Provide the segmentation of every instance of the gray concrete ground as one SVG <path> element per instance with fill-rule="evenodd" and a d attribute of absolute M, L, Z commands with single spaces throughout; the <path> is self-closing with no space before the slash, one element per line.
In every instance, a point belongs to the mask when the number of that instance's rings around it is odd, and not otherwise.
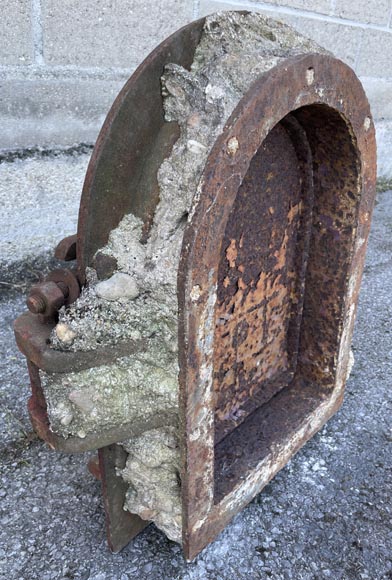
<path fill-rule="evenodd" d="M 50 264 L 47 253 L 63 235 L 74 232 L 79 192 L 87 159 L 86 155 L 75 158 L 70 156 L 44 160 L 26 160 L 0 166 L 1 247 L 0 260 L 0 509 L 0 577 L 9 580 L 118 580 L 221 580 L 296 579 L 371 580 L 392 579 L 392 432 L 391 427 L 392 383 L 392 191 L 379 194 L 368 253 L 353 346 L 356 362 L 348 384 L 343 407 L 315 438 L 306 445 L 264 490 L 192 564 L 185 564 L 179 546 L 171 542 L 152 524 L 118 555 L 110 554 L 105 543 L 104 518 L 99 484 L 86 471 L 87 455 L 71 456 L 53 453 L 32 434 L 26 410 L 29 388 L 25 362 L 13 343 L 12 321 L 24 308 L 24 288 Z M 16 233 L 20 237 L 12 252 L 3 251 Z M 36 242 L 41 219 L 45 221 L 44 236 Z M 53 202 L 53 192 L 62 192 L 63 204 Z"/>

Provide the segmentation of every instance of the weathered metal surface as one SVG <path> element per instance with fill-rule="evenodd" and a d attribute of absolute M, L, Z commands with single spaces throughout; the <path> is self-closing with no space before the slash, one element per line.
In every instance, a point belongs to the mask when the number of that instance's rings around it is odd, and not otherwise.
<path fill-rule="evenodd" d="M 47 276 L 46 279 L 49 282 L 54 282 L 59 286 L 62 291 L 64 295 L 64 304 L 67 305 L 71 304 L 79 297 L 80 293 L 80 286 L 78 278 L 76 274 L 73 270 L 66 268 L 62 268 L 51 271 Z"/>
<path fill-rule="evenodd" d="M 290 58 L 261 77 L 240 102 L 211 153 L 204 171 L 199 201 L 185 235 L 179 276 L 181 421 L 184 446 L 184 465 L 182 479 L 184 524 L 183 539 L 186 556 L 191 559 L 222 529 L 234 514 L 250 501 L 299 448 L 313 435 L 338 408 L 342 401 L 353 324 L 375 192 L 375 137 L 367 99 L 352 69 L 330 56 L 309 55 Z M 306 239 L 302 241 L 304 249 L 296 252 L 299 262 L 296 268 L 290 268 L 290 258 L 285 271 L 301 272 L 296 281 L 304 295 L 303 312 L 295 304 L 295 292 L 290 306 L 298 319 L 292 335 L 295 345 L 299 326 L 298 357 L 292 380 L 273 397 L 260 406 L 215 446 L 216 414 L 220 420 L 221 404 L 214 352 L 222 349 L 216 324 L 225 315 L 225 324 L 230 324 L 230 308 L 224 313 L 225 277 L 219 275 L 222 260 L 230 261 L 234 254 L 225 236 L 231 232 L 230 219 L 241 184 L 252 178 L 252 160 L 273 128 L 291 113 L 306 133 L 313 159 L 314 199 L 308 249 Z M 281 212 L 282 224 L 276 225 L 281 237 L 290 225 L 289 208 Z M 278 354 L 290 343 L 288 326 L 276 344 Z M 270 276 L 279 260 L 283 240 L 267 269 Z M 268 197 L 268 173 L 258 184 L 261 194 Z M 249 392 L 252 386 L 236 377 L 234 383 L 240 385 L 239 394 Z M 257 245 L 261 271 L 265 265 L 261 240 Z M 235 235 L 237 251 L 241 237 L 236 229 Z M 268 215 L 265 210 L 260 217 L 264 226 Z M 235 155 L 229 145 L 235 140 Z M 286 303 L 284 294 L 278 304 Z M 242 263 L 236 256 L 235 265 Z M 274 273 L 284 275 L 284 269 Z"/>
<path fill-rule="evenodd" d="M 215 312 L 214 361 L 215 423 L 215 444 L 242 422 L 253 411 L 268 400 L 292 380 L 296 368 L 307 252 L 310 230 L 310 220 L 313 201 L 311 155 L 306 135 L 295 118 L 291 117 L 286 129 L 282 122 L 273 128 L 252 160 L 248 171 L 238 191 L 226 228 L 222 245 L 218 276 L 217 301 Z"/>
<path fill-rule="evenodd" d="M 76 259 L 76 250 L 77 234 L 73 234 L 73 235 L 65 237 L 64 239 L 59 242 L 55 249 L 54 256 L 59 260 L 68 261 L 72 261 Z"/>
<path fill-rule="evenodd" d="M 181 408 L 183 544 L 186 557 L 191 560 L 274 475 L 340 406 L 343 396 L 349 348 L 375 192 L 375 139 L 368 103 L 358 80 L 349 67 L 329 56 L 311 55 L 289 58 L 260 77 L 238 104 L 212 151 L 205 166 L 199 199 L 185 234 L 178 279 Z M 189 67 L 205 20 L 200 20 L 175 33 L 153 52 L 130 79 L 117 98 L 102 129 L 88 169 L 81 202 L 76 246 L 79 278 L 83 282 L 86 265 L 95 265 L 102 280 L 111 274 L 115 265 L 103 255 L 94 255 L 128 211 L 143 219 L 147 236 L 159 195 L 156 172 L 178 138 L 178 125 L 164 122 L 159 78 L 167 61 Z M 49 347 L 48 340 L 53 324 L 26 313 L 15 322 L 17 343 L 28 359 L 32 390 L 29 409 L 35 431 L 54 448 L 70 453 L 98 447 L 110 549 L 118 551 L 148 523 L 123 511 L 126 485 L 115 471 L 124 466 L 125 452 L 113 443 L 155 427 L 176 423 L 177 418 L 164 416 L 148 425 L 128 425 L 82 438 L 63 439 L 51 433 L 38 368 L 51 372 L 67 372 L 110 363 L 114 358 L 143 349 L 143 343 L 130 343 L 87 353 L 58 352 Z M 64 259 L 74 258 L 74 238 L 59 246 L 56 253 Z M 42 312 L 38 297 L 31 303 L 34 312 Z"/>
<path fill-rule="evenodd" d="M 29 310 L 34 314 L 41 315 L 47 320 L 54 319 L 59 309 L 63 306 L 65 299 L 62 289 L 54 282 L 43 282 L 32 287 L 29 295 L 26 301 L 26 304 Z"/>
<path fill-rule="evenodd" d="M 89 459 L 87 466 L 88 470 L 94 478 L 95 477 L 97 480 L 101 480 L 102 477 L 99 462 L 99 458 L 98 454 L 96 454 Z"/>
<path fill-rule="evenodd" d="M 53 271 L 47 276 L 43 282 L 37 284 L 32 287 L 26 302 L 28 309 L 34 314 L 39 315 L 39 321 L 43 323 L 56 319 L 58 311 L 61 307 L 72 303 L 77 299 L 80 294 L 80 287 L 78 279 L 73 271 L 69 269 L 58 269 Z"/>
<path fill-rule="evenodd" d="M 79 215 L 77 252 L 79 272 L 83 280 L 85 267 L 91 264 L 95 252 L 106 244 L 110 231 L 117 226 L 124 214 L 131 212 L 145 222 L 145 235 L 148 231 L 159 197 L 157 172 L 164 159 L 168 156 L 179 134 L 179 126 L 175 123 L 166 123 L 164 119 L 160 80 L 166 63 L 176 63 L 188 68 L 192 63 L 194 52 L 201 35 L 204 19 L 199 19 L 176 32 L 156 48 L 137 69 L 117 97 L 99 134 L 87 172 L 82 195 Z"/>

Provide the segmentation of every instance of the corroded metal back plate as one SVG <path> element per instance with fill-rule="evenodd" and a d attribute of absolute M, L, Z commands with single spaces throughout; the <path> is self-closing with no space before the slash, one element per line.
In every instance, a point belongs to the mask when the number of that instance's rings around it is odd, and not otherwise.
<path fill-rule="evenodd" d="M 227 224 L 222 245 L 218 276 L 214 349 L 215 432 L 216 444 L 254 410 L 267 401 L 292 380 L 296 366 L 303 299 L 304 279 L 309 238 L 313 197 L 311 155 L 306 134 L 293 115 L 273 128 L 251 161 L 249 169 L 238 191 Z"/>
<path fill-rule="evenodd" d="M 349 350 L 375 192 L 376 167 L 374 129 L 366 96 L 354 72 L 340 61 L 329 56 L 312 54 L 289 58 L 262 76 L 241 100 L 211 152 L 204 171 L 199 199 L 185 234 L 179 276 L 181 425 L 184 454 L 182 483 L 183 503 L 183 542 L 187 558 L 192 559 L 226 525 L 233 515 L 248 503 L 304 443 L 323 425 L 342 403 Z"/>
<path fill-rule="evenodd" d="M 178 124 L 165 122 L 164 117 L 160 80 L 166 64 L 175 63 L 187 68 L 191 65 L 195 49 L 200 38 L 204 22 L 203 18 L 184 27 L 169 37 L 154 50 L 143 62 L 125 85 L 115 100 L 98 137 L 86 176 L 82 194 L 79 215 L 77 242 L 77 257 L 80 276 L 83 280 L 85 268 L 90 265 L 97 250 L 106 244 L 111 230 L 115 228 L 125 214 L 130 212 L 144 220 L 146 233 L 150 227 L 155 208 L 159 199 L 157 172 L 164 159 L 170 154 L 173 145 L 179 135 Z"/>

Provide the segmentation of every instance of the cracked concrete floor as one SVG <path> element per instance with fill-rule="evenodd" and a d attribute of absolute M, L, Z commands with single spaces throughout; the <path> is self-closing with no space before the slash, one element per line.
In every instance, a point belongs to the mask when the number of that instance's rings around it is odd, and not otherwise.
<path fill-rule="evenodd" d="M 21 260 L 16 270 L 4 262 L 0 264 L 0 281 L 6 277 L 14 286 L 5 285 L 0 288 L 0 378 L 0 462 L 0 577 L 5 579 L 42 580 L 69 579 L 88 580 L 229 580 L 288 579 L 379 580 L 392 578 L 392 432 L 391 428 L 392 384 L 392 191 L 378 196 L 363 283 L 353 345 L 356 362 L 347 386 L 345 402 L 337 414 L 290 462 L 264 490 L 192 564 L 185 564 L 180 548 L 151 525 L 118 555 L 111 555 L 105 543 L 104 518 L 99 485 L 86 470 L 88 455 L 71 456 L 54 453 L 32 435 L 26 410 L 26 402 L 29 395 L 28 380 L 23 357 L 18 353 L 13 341 L 12 320 L 24 310 L 23 288 L 31 276 L 31 262 Z M 69 217 L 70 234 L 76 217 L 76 209 L 73 203 L 74 216 Z M 39 268 L 46 268 L 47 254 L 43 254 Z M 64 178 L 67 187 L 65 163 Z"/>

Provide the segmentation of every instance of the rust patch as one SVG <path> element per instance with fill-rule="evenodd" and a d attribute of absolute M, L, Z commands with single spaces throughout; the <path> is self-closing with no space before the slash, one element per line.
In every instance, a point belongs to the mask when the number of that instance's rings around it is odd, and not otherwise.
<path fill-rule="evenodd" d="M 248 171 L 238 192 L 227 225 L 222 245 L 222 254 L 218 276 L 218 298 L 214 344 L 214 389 L 216 398 L 215 419 L 215 443 L 219 441 L 246 418 L 253 410 L 268 400 L 292 379 L 296 364 L 296 350 L 301 310 L 307 244 L 302 243 L 309 234 L 312 199 L 310 151 L 305 134 L 292 118 L 286 125 L 280 124 L 273 129 L 252 160 Z"/>

